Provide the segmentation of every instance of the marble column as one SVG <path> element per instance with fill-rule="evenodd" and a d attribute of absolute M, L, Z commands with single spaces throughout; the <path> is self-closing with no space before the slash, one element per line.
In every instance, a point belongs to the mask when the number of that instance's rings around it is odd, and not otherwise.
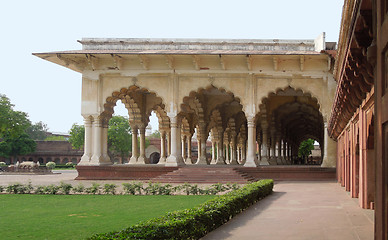
<path fill-rule="evenodd" d="M 260 165 L 269 165 L 268 159 L 269 161 L 268 152 L 268 146 L 267 148 L 268 140 L 268 124 L 266 121 L 262 121 L 261 125 L 262 129 L 262 154 L 261 158 Z"/>
<path fill-rule="evenodd" d="M 166 160 L 166 133 L 165 131 L 161 131 L 161 151 L 160 158 L 158 164 L 165 164 Z"/>
<path fill-rule="evenodd" d="M 324 153 L 322 162 L 321 167 L 336 167 L 336 158 L 337 146 L 335 141 L 331 139 L 328 135 L 328 125 L 326 121 L 324 123 L 324 148 L 323 153 Z"/>
<path fill-rule="evenodd" d="M 246 150 L 246 145 L 244 142 L 242 146 L 241 155 L 242 159 L 241 160 L 241 164 L 245 164 L 246 162 L 246 154 L 247 148 Z"/>
<path fill-rule="evenodd" d="M 216 144 L 214 139 L 212 139 L 212 155 L 211 164 L 215 164 L 216 162 L 216 148 L 215 144 Z"/>
<path fill-rule="evenodd" d="M 277 135 L 277 161 L 278 165 L 284 164 L 283 163 L 282 153 L 281 146 L 282 148 L 281 139 L 280 135 Z"/>
<path fill-rule="evenodd" d="M 108 154 L 108 122 L 107 122 L 103 124 L 102 129 L 102 160 L 101 165 L 102 163 L 107 165 L 112 164 L 111 160 Z M 123 164 L 123 159 L 122 162 Z"/>
<path fill-rule="evenodd" d="M 237 148 L 236 144 L 235 137 L 231 137 L 233 138 L 231 142 L 231 159 L 230 163 L 231 165 L 235 165 L 239 164 L 237 158 Z"/>
<path fill-rule="evenodd" d="M 185 160 L 187 156 L 186 147 L 186 135 L 184 135 L 181 137 L 181 141 L 182 147 L 181 145 L 182 151 L 182 158 Z"/>
<path fill-rule="evenodd" d="M 204 123 L 200 123 L 199 126 L 197 134 L 199 140 L 198 145 L 199 152 L 198 159 L 196 163 L 196 164 L 203 165 L 207 165 L 206 150 L 206 145 L 207 137 L 206 130 L 206 126 Z"/>
<path fill-rule="evenodd" d="M 229 142 L 230 141 L 226 142 L 225 147 L 225 163 L 228 164 L 230 163 L 230 146 Z"/>
<path fill-rule="evenodd" d="M 247 118 L 248 132 L 248 147 L 247 152 L 246 161 L 244 165 L 246 167 L 254 167 L 258 166 L 258 162 L 256 154 L 256 134 L 255 121 L 254 123 L 255 118 L 253 117 L 249 117 Z"/>
<path fill-rule="evenodd" d="M 174 166 L 183 165 L 184 163 L 180 155 L 180 151 L 178 151 L 178 147 L 180 147 L 179 140 L 177 143 L 178 138 L 176 137 L 179 135 L 178 132 L 178 125 L 177 120 L 178 120 L 176 116 L 172 117 L 170 117 L 171 135 L 171 153 L 168 157 L 166 161 L 166 165 L 164 166 Z"/>
<path fill-rule="evenodd" d="M 191 148 L 192 142 L 191 144 L 192 135 L 188 135 L 190 136 L 187 136 L 187 158 L 185 160 L 186 164 L 192 164 L 192 152 Z"/>
<path fill-rule="evenodd" d="M 218 142 L 217 147 L 217 155 L 216 164 L 220 165 L 224 165 L 225 164 L 224 151 L 223 134 L 223 132 L 219 133 L 219 138 L 217 144 Z"/>
<path fill-rule="evenodd" d="M 137 163 L 138 155 L 138 143 L 137 136 L 138 128 L 137 126 L 133 126 L 132 129 L 132 155 L 129 162 L 131 164 L 135 164 Z"/>
<path fill-rule="evenodd" d="M 93 126 L 92 124 L 93 136 L 93 145 L 92 143 L 93 149 L 93 154 L 91 158 L 90 165 L 100 165 L 100 163 L 102 160 L 102 125 L 100 117 L 94 117 Z"/>
<path fill-rule="evenodd" d="M 277 165 L 276 148 L 276 142 L 275 133 L 275 129 L 271 129 L 270 134 L 271 132 L 271 137 L 270 154 L 270 164 L 273 165 Z"/>
<path fill-rule="evenodd" d="M 140 138 L 140 153 L 137 162 L 139 164 L 145 164 L 147 160 L 145 154 L 145 127 L 141 127 L 139 128 Z"/>
<path fill-rule="evenodd" d="M 89 165 L 90 160 L 92 156 L 92 122 L 90 117 L 86 117 L 87 118 L 84 118 L 85 133 L 84 140 L 84 153 L 82 157 L 81 156 L 81 161 L 77 164 L 80 165 Z"/>

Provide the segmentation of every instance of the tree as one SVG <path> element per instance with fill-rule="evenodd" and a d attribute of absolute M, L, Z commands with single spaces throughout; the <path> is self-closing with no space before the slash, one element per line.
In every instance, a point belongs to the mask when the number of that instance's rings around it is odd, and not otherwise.
<path fill-rule="evenodd" d="M 160 138 L 161 136 L 160 132 L 157 130 L 155 130 L 150 136 L 150 138 Z"/>
<path fill-rule="evenodd" d="M 76 149 L 80 149 L 82 148 L 84 144 L 85 132 L 85 127 L 82 125 L 78 125 L 74 123 L 71 128 L 70 131 L 70 136 L 68 141 L 71 143 L 73 148 Z"/>
<path fill-rule="evenodd" d="M 32 124 L 28 127 L 26 131 L 27 133 L 32 139 L 37 140 L 45 140 L 47 136 L 48 129 L 47 125 L 41 121 L 34 124 Z"/>
<path fill-rule="evenodd" d="M 0 156 L 6 157 L 10 157 L 11 156 L 15 158 L 19 155 L 25 155 L 29 153 L 34 152 L 36 148 L 36 142 L 32 139 L 25 133 L 15 136 L 10 134 L 10 135 L 7 134 L 3 136 L 2 140 L 0 143 Z"/>
<path fill-rule="evenodd" d="M 114 116 L 109 120 L 108 135 L 108 148 L 110 152 L 121 156 L 122 159 L 128 157 L 129 153 L 131 150 L 132 144 L 132 140 L 131 129 L 129 123 L 128 118 L 121 116 Z"/>
<path fill-rule="evenodd" d="M 109 120 L 108 133 L 108 150 L 111 156 L 113 154 L 121 156 L 123 159 L 128 156 L 130 151 L 132 147 L 132 140 L 131 129 L 129 123 L 128 118 L 121 116 L 114 116 Z M 75 149 L 80 149 L 84 144 L 85 129 L 83 125 L 73 124 L 72 129 L 71 127 L 69 141 Z"/>
<path fill-rule="evenodd" d="M 305 158 L 305 157 L 309 156 L 314 148 L 314 142 L 316 142 L 312 139 L 307 139 L 300 144 L 298 152 L 298 156 Z"/>
<path fill-rule="evenodd" d="M 36 145 L 35 141 L 26 133 L 27 129 L 32 125 L 26 113 L 19 111 L 15 111 L 13 108 L 14 106 L 6 96 L 0 93 L 0 156 L 8 157 L 12 156 L 15 157 L 19 155 L 25 155 L 35 151 Z"/>
<path fill-rule="evenodd" d="M 15 111 L 13 108 L 14 106 L 6 96 L 0 93 L 0 138 L 2 138 L 6 135 L 9 137 L 15 138 L 20 135 L 24 133 L 31 124 L 26 113 L 19 111 Z"/>

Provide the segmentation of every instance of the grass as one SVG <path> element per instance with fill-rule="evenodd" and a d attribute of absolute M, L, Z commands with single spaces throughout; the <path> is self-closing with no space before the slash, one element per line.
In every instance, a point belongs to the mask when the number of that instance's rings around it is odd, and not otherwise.
<path fill-rule="evenodd" d="M 214 197 L 209 195 L 197 196 L 151 196 L 109 195 L 9 195 L 4 194 L 0 196 L 0 227 L 1 239 L 85 239 L 93 234 L 120 230 L 141 221 L 160 216 L 171 211 L 189 208 L 204 202 Z"/>

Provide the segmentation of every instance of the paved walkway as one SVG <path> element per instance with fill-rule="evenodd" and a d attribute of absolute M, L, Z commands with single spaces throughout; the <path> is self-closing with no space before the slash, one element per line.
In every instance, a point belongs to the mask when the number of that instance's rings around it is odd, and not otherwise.
<path fill-rule="evenodd" d="M 373 227 L 374 211 L 361 209 L 358 205 L 357 199 L 352 199 L 346 191 L 335 182 L 325 182 L 319 181 L 315 182 L 299 181 L 280 181 L 275 183 L 274 193 L 257 203 L 222 226 L 204 237 L 203 240 L 231 239 L 242 240 L 247 239 L 252 240 L 256 239 L 265 240 L 373 240 Z M 6 186 L 10 183 L 27 183 L 31 181 L 33 185 L 40 185 L 57 184 L 61 181 L 73 184 L 75 186 L 81 183 L 88 187 L 92 182 L 107 183 L 114 183 L 120 186 L 123 181 L 76 181 L 77 171 L 55 171 L 61 174 L 43 175 L 0 175 L 0 185 Z"/>
<path fill-rule="evenodd" d="M 297 182 L 285 181 L 276 183 L 274 189 L 274 193 L 264 199 L 237 216 L 227 223 L 204 237 L 203 240 L 232 239 L 289 240 L 372 240 L 374 232 L 374 211 L 361 209 L 357 204 L 357 199 L 352 199 L 346 191 L 335 182 Z"/>

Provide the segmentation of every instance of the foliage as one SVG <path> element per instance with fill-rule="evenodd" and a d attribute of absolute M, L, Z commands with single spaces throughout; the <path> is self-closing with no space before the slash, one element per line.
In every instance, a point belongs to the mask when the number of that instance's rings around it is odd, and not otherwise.
<path fill-rule="evenodd" d="M 101 186 L 100 184 L 96 183 L 92 183 L 92 186 L 87 188 L 85 188 L 85 192 L 91 194 L 100 194 L 101 192 L 100 186 Z"/>
<path fill-rule="evenodd" d="M 70 136 L 68 140 L 71 144 L 74 149 L 80 149 L 82 148 L 84 144 L 85 132 L 85 127 L 82 125 L 78 125 L 74 123 L 71 128 L 70 131 Z"/>
<path fill-rule="evenodd" d="M 0 143 L 0 156 L 8 157 L 12 156 L 15 157 L 19 155 L 25 155 L 35 151 L 36 147 L 36 142 L 29 137 L 26 133 L 22 133 L 18 135 L 14 135 L 6 133 L 2 138 L 2 140 Z"/>
<path fill-rule="evenodd" d="M 45 140 L 47 136 L 48 130 L 47 124 L 46 124 L 41 121 L 39 121 L 38 123 L 32 124 L 26 129 L 26 133 L 34 140 Z"/>
<path fill-rule="evenodd" d="M 108 133 L 108 149 L 111 154 L 115 154 L 119 155 L 123 159 L 129 156 L 129 152 L 131 151 L 132 145 L 132 139 L 131 130 L 128 118 L 121 116 L 114 116 L 109 120 Z M 74 124 L 70 130 L 70 136 L 68 141 L 71 143 L 74 149 L 81 149 L 84 144 L 85 133 L 85 129 L 83 125 Z M 146 147 L 147 145 L 147 139 L 146 141 Z"/>
<path fill-rule="evenodd" d="M 94 240 L 101 239 L 198 239 L 230 220 L 233 217 L 247 208 L 254 203 L 260 200 L 271 193 L 273 188 L 273 180 L 263 180 L 246 185 L 242 188 L 214 198 L 194 208 L 168 213 L 164 216 L 152 219 L 129 227 L 118 232 L 112 232 L 104 234 L 97 234 L 88 239 Z"/>
<path fill-rule="evenodd" d="M 55 240 L 70 240 L 85 239 L 90 236 L 97 233 L 119 230 L 142 221 L 161 216 L 169 212 L 193 207 L 206 201 L 215 196 L 142 196 L 120 195 L 28 195 L 2 194 L 0 197 L 0 230 L 1 234 L 0 239 L 13 240 L 21 239 L 36 240 L 46 239 Z"/>
<path fill-rule="evenodd" d="M 16 111 L 13 109 L 14 105 L 10 101 L 5 95 L 0 94 L 0 140 L 1 138 L 0 147 L 0 156 L 8 157 L 12 156 L 15 157 L 19 155 L 24 155 L 35 151 L 36 144 L 26 132 L 31 125 L 31 123 L 26 113 L 20 111 Z"/>
<path fill-rule="evenodd" d="M 6 166 L 6 163 L 4 162 L 0 162 L 0 167 L 5 166 Z"/>
<path fill-rule="evenodd" d="M 4 190 L 4 186 L 0 185 L 0 192 L 1 194 Z"/>
<path fill-rule="evenodd" d="M 104 193 L 106 194 L 110 194 L 115 195 L 116 193 L 116 187 L 118 187 L 114 184 L 105 184 L 104 187 Z"/>
<path fill-rule="evenodd" d="M 56 163 L 54 162 L 48 162 L 47 164 L 46 162 L 46 167 L 49 169 L 54 169 L 56 165 Z"/>
<path fill-rule="evenodd" d="M 64 136 L 56 135 L 50 135 L 52 136 L 48 136 L 43 140 L 48 141 L 67 141 L 67 140 Z"/>
<path fill-rule="evenodd" d="M 131 151 L 132 143 L 132 139 L 131 130 L 128 118 L 121 116 L 114 116 L 109 120 L 108 135 L 108 147 L 109 151 L 120 156 L 123 159 L 129 156 L 129 152 Z"/>
<path fill-rule="evenodd" d="M 66 166 L 70 166 L 73 167 L 74 164 L 72 162 L 68 162 L 64 165 Z"/>
<path fill-rule="evenodd" d="M 4 138 L 5 135 L 9 138 L 14 138 L 25 132 L 25 131 L 31 124 L 26 113 L 19 111 L 15 111 L 13 108 L 14 106 L 6 96 L 0 93 L 0 138 Z"/>
<path fill-rule="evenodd" d="M 300 144 L 298 152 L 298 156 L 301 157 L 306 157 L 310 155 L 312 150 L 314 149 L 314 142 L 316 142 L 312 139 L 307 139 Z"/>
<path fill-rule="evenodd" d="M 54 195 L 58 193 L 59 189 L 59 186 L 53 185 L 55 184 L 51 184 L 47 186 L 44 186 L 43 190 L 45 194 L 50 194 Z"/>
<path fill-rule="evenodd" d="M 80 184 L 74 187 L 73 188 L 73 192 L 75 193 L 79 193 L 79 194 L 83 193 L 85 189 L 84 185 L 80 183 Z"/>
<path fill-rule="evenodd" d="M 71 184 L 66 183 L 62 182 L 60 182 L 59 189 L 60 189 L 62 193 L 67 195 L 70 194 L 71 189 L 73 188 Z"/>
<path fill-rule="evenodd" d="M 148 137 L 153 138 L 161 138 L 161 135 L 159 131 L 157 130 L 156 130 Z"/>
<path fill-rule="evenodd" d="M 14 183 L 16 184 L 11 184 L 6 187 L 6 192 L 16 194 L 26 194 L 31 193 L 34 189 L 31 183 L 29 183 L 26 185 L 19 183 Z"/>

